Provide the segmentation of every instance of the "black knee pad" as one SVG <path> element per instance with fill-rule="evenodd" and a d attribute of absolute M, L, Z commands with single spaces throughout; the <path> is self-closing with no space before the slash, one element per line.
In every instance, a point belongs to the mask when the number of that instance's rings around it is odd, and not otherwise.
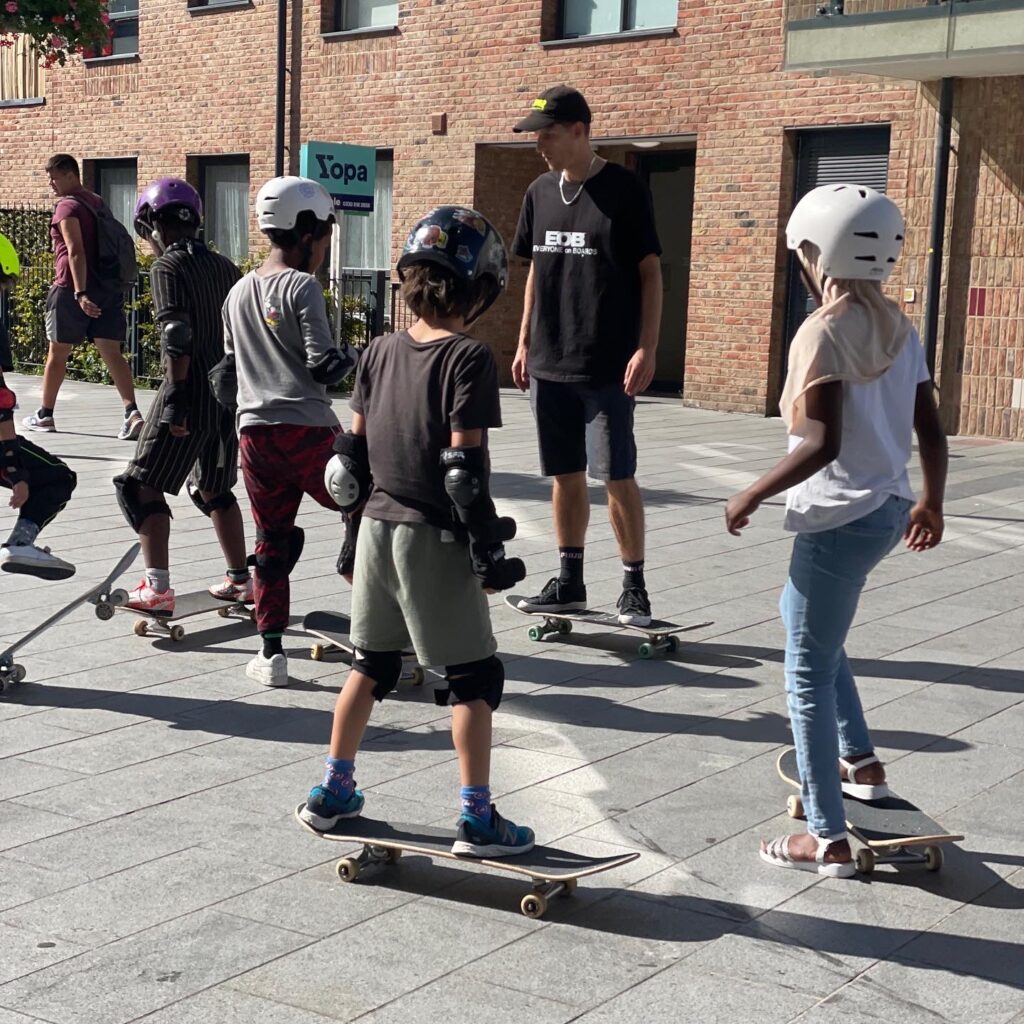
<path fill-rule="evenodd" d="M 140 496 L 140 482 L 134 478 L 123 474 L 113 479 L 118 504 L 127 521 L 137 534 L 147 518 L 154 514 L 164 514 L 173 519 L 170 508 L 163 499 L 155 501 L 143 502 Z"/>
<path fill-rule="evenodd" d="M 448 682 L 448 689 L 436 692 L 435 697 L 444 694 L 444 700 L 440 703 L 448 703 L 447 696 L 449 691 L 455 696 L 454 703 L 467 703 L 476 699 L 484 700 L 493 711 L 499 707 L 503 692 L 505 676 L 503 662 L 493 655 L 488 658 L 469 663 L 446 666 L 446 678 Z"/>
<path fill-rule="evenodd" d="M 237 505 L 237 500 L 234 494 L 230 490 L 214 496 L 209 502 L 204 502 L 201 496 L 199 488 L 194 487 L 191 481 L 186 481 L 187 492 L 194 505 L 206 516 L 210 517 L 214 511 L 229 509 Z"/>
<path fill-rule="evenodd" d="M 254 567 L 261 580 L 267 583 L 274 583 L 288 576 L 298 561 L 304 546 L 304 531 L 298 527 L 293 527 L 289 530 L 257 530 L 256 538 L 257 544 L 261 544 L 264 549 L 247 558 L 247 564 Z"/>
<path fill-rule="evenodd" d="M 353 655 L 352 668 L 373 679 L 376 684 L 373 691 L 374 698 L 381 702 L 390 692 L 396 688 L 402 673 L 403 660 L 401 651 L 375 652 L 356 648 Z"/>

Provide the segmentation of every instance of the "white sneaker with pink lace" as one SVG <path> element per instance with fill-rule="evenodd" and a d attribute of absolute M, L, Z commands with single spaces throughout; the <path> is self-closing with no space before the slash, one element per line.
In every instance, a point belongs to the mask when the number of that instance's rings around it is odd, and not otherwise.
<path fill-rule="evenodd" d="M 209 593 L 215 598 L 230 602 L 251 604 L 254 600 L 253 580 L 250 574 L 244 582 L 236 582 L 225 576 L 223 582 L 209 586 Z"/>
<path fill-rule="evenodd" d="M 126 606 L 133 609 L 147 612 L 153 615 L 169 617 L 173 615 L 175 607 L 175 597 L 173 587 L 163 592 L 159 592 L 152 588 L 147 579 L 143 578 L 137 587 L 129 592 L 129 598 Z"/>

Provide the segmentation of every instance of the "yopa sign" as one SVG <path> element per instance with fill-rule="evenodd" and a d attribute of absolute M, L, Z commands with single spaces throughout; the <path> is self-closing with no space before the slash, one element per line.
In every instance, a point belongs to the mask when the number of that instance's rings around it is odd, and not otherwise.
<path fill-rule="evenodd" d="M 312 141 L 303 144 L 300 157 L 300 174 L 319 182 L 332 196 L 337 211 L 368 214 L 374 211 L 374 197 L 376 149 L 368 147 Z"/>

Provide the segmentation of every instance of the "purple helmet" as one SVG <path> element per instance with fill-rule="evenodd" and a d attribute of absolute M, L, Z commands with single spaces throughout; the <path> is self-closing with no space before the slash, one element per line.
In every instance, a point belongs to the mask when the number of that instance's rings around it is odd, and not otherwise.
<path fill-rule="evenodd" d="M 148 239 L 152 233 L 154 217 L 162 211 L 169 212 L 173 210 L 176 217 L 182 221 L 198 226 L 202 219 L 202 202 L 198 193 L 188 182 L 176 177 L 165 177 L 151 183 L 138 197 L 134 211 L 134 226 L 137 233 L 144 239 Z"/>

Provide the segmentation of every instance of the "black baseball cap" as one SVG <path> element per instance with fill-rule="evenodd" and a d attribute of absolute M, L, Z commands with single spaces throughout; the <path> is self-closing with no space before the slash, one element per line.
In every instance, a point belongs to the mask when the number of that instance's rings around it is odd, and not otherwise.
<path fill-rule="evenodd" d="M 590 125 L 592 118 L 591 111 L 584 97 L 579 91 L 564 85 L 558 85 L 544 91 L 533 101 L 530 114 L 514 126 L 513 132 L 534 132 L 557 123 L 569 124 L 579 122 Z"/>

